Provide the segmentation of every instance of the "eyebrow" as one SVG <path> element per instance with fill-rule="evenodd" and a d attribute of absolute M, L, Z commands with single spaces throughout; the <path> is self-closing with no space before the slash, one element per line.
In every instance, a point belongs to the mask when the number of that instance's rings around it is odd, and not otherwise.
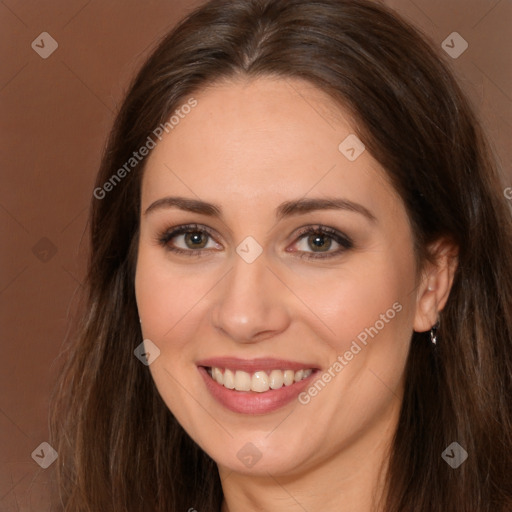
<path fill-rule="evenodd" d="M 342 198 L 302 198 L 284 202 L 277 207 L 276 212 L 276 219 L 281 220 L 289 216 L 304 214 L 319 210 L 343 210 L 358 213 L 362 215 L 372 222 L 376 222 L 377 219 L 373 213 L 361 204 Z M 218 205 L 200 200 L 176 196 L 168 196 L 155 201 L 145 210 L 144 216 L 159 209 L 176 208 L 187 211 L 213 217 L 222 217 L 222 208 Z"/>

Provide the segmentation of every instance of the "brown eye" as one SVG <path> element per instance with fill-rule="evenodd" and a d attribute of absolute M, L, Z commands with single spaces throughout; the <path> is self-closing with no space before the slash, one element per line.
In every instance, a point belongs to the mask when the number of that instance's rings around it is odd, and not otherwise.
<path fill-rule="evenodd" d="M 307 242 L 310 248 L 312 248 L 314 252 L 324 252 L 329 250 L 332 244 L 332 239 L 324 234 L 315 234 L 308 236 Z"/>
<path fill-rule="evenodd" d="M 327 258 L 339 256 L 351 249 L 355 246 L 350 238 L 337 230 L 326 226 L 318 225 L 320 226 L 308 226 L 300 230 L 292 251 L 288 250 L 290 252 L 297 252 L 300 257 L 314 259 Z"/>
<path fill-rule="evenodd" d="M 185 234 L 184 239 L 186 246 L 191 249 L 201 249 L 205 247 L 207 243 L 209 236 L 205 233 L 198 231 L 193 232 L 189 232 Z"/>
<path fill-rule="evenodd" d="M 223 247 L 215 241 L 214 237 L 206 227 L 202 227 L 198 225 L 193 224 L 189 225 L 179 226 L 175 228 L 168 229 L 158 235 L 157 240 L 159 244 L 163 246 L 166 250 L 179 254 L 199 256 L 207 254 L 212 249 L 217 250 Z"/>

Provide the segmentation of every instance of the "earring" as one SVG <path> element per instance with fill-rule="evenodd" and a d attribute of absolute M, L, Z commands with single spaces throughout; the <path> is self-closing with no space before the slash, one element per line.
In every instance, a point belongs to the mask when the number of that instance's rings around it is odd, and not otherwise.
<path fill-rule="evenodd" d="M 438 321 L 431 327 L 430 334 L 430 340 L 433 345 L 436 345 L 437 341 L 437 331 L 439 327 L 439 321 Z"/>

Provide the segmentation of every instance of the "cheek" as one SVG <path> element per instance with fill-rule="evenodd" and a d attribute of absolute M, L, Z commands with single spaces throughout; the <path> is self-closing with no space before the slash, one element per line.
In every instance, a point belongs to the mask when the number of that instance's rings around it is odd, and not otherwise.
<path fill-rule="evenodd" d="M 158 249 L 141 247 L 139 254 L 135 279 L 135 289 L 138 309 L 142 322 L 142 329 L 145 337 L 161 341 L 170 339 L 179 344 L 180 336 L 176 337 L 175 333 L 183 329 L 183 326 L 189 324 L 189 317 L 193 316 L 199 308 L 201 299 L 211 287 L 210 280 L 207 273 L 193 272 L 185 269 L 181 271 L 169 263 Z"/>
<path fill-rule="evenodd" d="M 195 336 L 198 323 L 197 316 L 206 314 L 201 309 L 201 300 L 211 286 L 204 274 L 180 272 L 166 261 L 158 251 L 150 247 L 140 247 L 135 280 L 135 290 L 138 310 L 141 320 L 143 337 L 155 343 L 160 351 L 160 356 L 148 367 L 160 395 L 167 406 L 187 428 L 188 432 L 194 435 L 196 422 L 193 420 L 196 403 L 190 400 L 190 396 L 200 396 L 201 391 L 198 387 L 198 379 L 194 378 L 197 371 L 194 363 L 194 344 L 190 342 Z"/>
<path fill-rule="evenodd" d="M 348 350 L 352 341 L 359 336 L 364 342 L 365 336 L 373 339 L 368 330 L 374 335 L 388 333 L 393 337 L 399 333 L 402 338 L 409 339 L 407 334 L 412 323 L 414 292 L 415 273 L 413 257 L 409 254 L 403 254 L 375 251 L 368 257 L 354 257 L 346 266 L 342 266 L 338 269 L 322 269 L 294 275 L 294 290 L 318 320 L 319 336 L 325 337 L 332 349 L 338 354 Z"/>
<path fill-rule="evenodd" d="M 415 267 L 412 254 L 404 253 L 374 254 L 374 259 L 351 265 L 350 271 L 340 271 L 337 276 L 319 279 L 314 289 L 310 287 L 304 299 L 322 320 L 323 341 L 329 345 L 329 373 L 324 371 L 325 392 L 323 385 L 312 385 L 302 396 L 302 404 L 310 404 L 318 423 L 330 424 L 336 432 L 358 432 L 362 425 L 372 424 L 386 410 L 399 394 L 411 336 L 414 311 L 414 297 Z M 308 289 L 305 281 L 299 293 L 306 294 Z M 331 440 L 333 444 L 343 443 L 335 435 Z M 349 416 L 342 411 L 351 411 Z"/>

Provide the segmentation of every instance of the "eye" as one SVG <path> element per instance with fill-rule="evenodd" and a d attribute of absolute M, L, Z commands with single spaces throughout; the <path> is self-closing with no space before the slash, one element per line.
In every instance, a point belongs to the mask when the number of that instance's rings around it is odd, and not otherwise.
<path fill-rule="evenodd" d="M 298 241 L 294 244 L 296 248 L 293 250 L 287 249 L 288 252 L 301 252 L 300 257 L 305 258 L 317 259 L 334 257 L 354 247 L 352 240 L 349 237 L 334 229 L 326 226 L 319 225 L 317 226 L 307 226 L 299 231 Z"/>
<path fill-rule="evenodd" d="M 223 247 L 213 239 L 212 232 L 204 226 L 200 226 L 196 224 L 189 224 L 170 229 L 165 230 L 157 236 L 157 242 L 168 250 L 178 254 L 184 254 L 188 256 L 201 256 L 204 251 L 213 249 L 216 250 Z"/>
<path fill-rule="evenodd" d="M 334 229 L 326 226 L 320 225 L 316 226 L 307 226 L 299 231 L 295 247 L 286 249 L 287 252 L 298 252 L 301 258 L 317 259 L 335 257 L 349 249 L 353 248 L 353 243 L 349 237 Z M 176 254 L 199 257 L 212 250 L 222 250 L 222 245 L 216 242 L 213 236 L 213 232 L 207 227 L 196 224 L 188 224 L 165 230 L 157 235 L 157 242 L 167 250 Z"/>

